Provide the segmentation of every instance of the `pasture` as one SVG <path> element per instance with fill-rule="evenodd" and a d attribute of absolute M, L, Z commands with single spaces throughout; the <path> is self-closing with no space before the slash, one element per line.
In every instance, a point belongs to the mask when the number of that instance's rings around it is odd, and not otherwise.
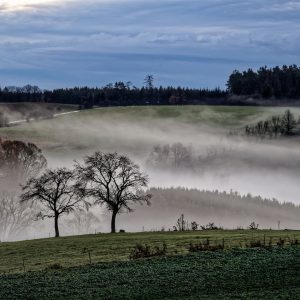
<path fill-rule="evenodd" d="M 0 273 L 15 273 L 27 271 L 32 271 L 45 270 L 49 265 L 58 264 L 65 268 L 84 265 L 88 264 L 90 260 L 89 256 L 90 254 L 92 263 L 97 263 L 119 261 L 128 261 L 131 250 L 137 243 L 144 244 L 151 246 L 160 246 L 165 242 L 167 246 L 167 254 L 171 256 L 175 255 L 188 253 L 188 247 L 190 243 L 195 243 L 209 239 L 212 244 L 221 243 L 224 241 L 225 249 L 229 250 L 236 247 L 242 248 L 251 241 L 261 240 L 268 244 L 271 238 L 272 244 L 276 244 L 279 239 L 285 239 L 287 246 L 290 240 L 300 239 L 300 231 L 252 230 L 209 230 L 207 231 L 173 232 L 152 232 L 108 234 L 97 234 L 56 238 L 42 239 L 5 243 L 0 243 Z"/>

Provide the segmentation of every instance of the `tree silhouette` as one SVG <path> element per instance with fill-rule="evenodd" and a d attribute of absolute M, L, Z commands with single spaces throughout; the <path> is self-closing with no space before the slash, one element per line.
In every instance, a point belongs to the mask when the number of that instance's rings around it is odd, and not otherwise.
<path fill-rule="evenodd" d="M 141 203 L 146 202 L 149 206 L 151 195 L 149 194 L 145 194 L 142 188 L 147 186 L 148 181 L 148 177 L 140 171 L 139 166 L 133 163 L 128 157 L 120 155 L 116 153 L 108 153 L 96 152 L 94 155 L 85 157 L 83 166 L 77 163 L 76 167 L 79 180 L 84 183 L 85 191 L 85 195 L 94 198 L 95 204 L 106 205 L 107 209 L 112 212 L 111 225 L 111 232 L 116 233 L 116 215 L 124 211 L 132 212 L 131 203 Z"/>
<path fill-rule="evenodd" d="M 13 181 L 17 185 L 18 185 L 29 178 L 38 175 L 41 170 L 46 167 L 47 161 L 42 152 L 35 144 L 22 142 L 23 141 L 1 140 L 0 138 L 0 174 L 2 178 L 7 184 L 11 185 Z"/>
<path fill-rule="evenodd" d="M 38 214 L 38 218 L 44 219 L 45 218 L 54 218 L 55 237 L 59 237 L 59 230 L 58 221 L 60 216 L 64 214 L 68 214 L 76 209 L 81 209 L 86 208 L 90 205 L 83 199 L 80 188 L 80 184 L 75 181 L 74 176 L 74 172 L 65 168 L 60 168 L 53 170 L 47 169 L 39 178 L 31 178 L 23 188 L 23 193 L 21 196 L 21 203 L 28 201 L 36 202 L 41 208 L 41 212 Z"/>
<path fill-rule="evenodd" d="M 145 80 L 144 78 L 144 83 L 147 89 L 153 89 L 154 85 L 153 83 L 154 81 L 154 76 L 152 75 L 146 75 Z"/>

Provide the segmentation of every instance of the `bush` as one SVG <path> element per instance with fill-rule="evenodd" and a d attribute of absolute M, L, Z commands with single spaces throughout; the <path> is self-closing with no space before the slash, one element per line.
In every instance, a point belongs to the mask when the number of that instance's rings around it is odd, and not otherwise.
<path fill-rule="evenodd" d="M 215 222 L 211 222 L 206 225 L 202 225 L 200 226 L 202 230 L 221 230 L 224 228 L 216 226 L 214 223 Z"/>
<path fill-rule="evenodd" d="M 224 239 L 222 244 L 216 244 L 214 245 L 210 244 L 210 242 L 208 238 L 203 242 L 200 242 L 195 244 L 191 243 L 189 244 L 188 251 L 191 252 L 208 251 L 213 251 L 224 250 Z"/>
<path fill-rule="evenodd" d="M 247 227 L 251 230 L 258 230 L 259 224 L 254 223 L 256 222 L 251 222 L 249 226 Z"/>
<path fill-rule="evenodd" d="M 198 225 L 196 221 L 192 221 L 194 222 L 191 222 L 191 228 L 194 232 L 195 231 L 198 229 Z"/>
<path fill-rule="evenodd" d="M 158 256 L 165 256 L 167 252 L 167 246 L 164 242 L 161 248 L 158 246 L 154 246 L 152 250 L 149 245 L 137 244 L 135 245 L 130 254 L 129 258 L 132 259 L 146 258 Z"/>

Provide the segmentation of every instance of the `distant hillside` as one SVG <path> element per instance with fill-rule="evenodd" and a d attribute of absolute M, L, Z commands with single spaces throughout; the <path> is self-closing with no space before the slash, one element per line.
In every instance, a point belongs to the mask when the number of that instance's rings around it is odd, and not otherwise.
<path fill-rule="evenodd" d="M 290 203 L 281 203 L 276 200 L 264 199 L 258 196 L 247 195 L 243 196 L 235 192 L 203 191 L 194 189 L 176 188 L 152 188 L 149 192 L 153 195 L 151 207 L 137 207 L 134 215 L 124 215 L 119 218 L 123 219 L 121 223 L 125 222 L 130 224 L 139 224 L 143 225 L 148 229 L 159 229 L 164 226 L 166 230 L 173 227 L 181 214 L 184 214 L 188 221 L 195 221 L 201 225 L 205 225 L 209 222 L 213 222 L 217 225 L 227 228 L 236 228 L 240 226 L 246 228 L 253 221 L 259 224 L 259 228 L 267 228 L 278 229 L 278 221 L 280 221 L 280 228 L 300 229 L 300 207 Z"/>

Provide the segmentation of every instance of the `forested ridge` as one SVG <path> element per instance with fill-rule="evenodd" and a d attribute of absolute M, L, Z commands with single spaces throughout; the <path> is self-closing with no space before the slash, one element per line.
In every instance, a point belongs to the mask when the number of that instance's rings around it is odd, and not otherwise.
<path fill-rule="evenodd" d="M 174 215 L 179 217 L 181 213 L 185 215 L 186 219 L 190 221 L 195 221 L 203 225 L 209 222 L 213 222 L 226 228 L 235 228 L 240 226 L 245 228 L 253 221 L 259 224 L 260 228 L 270 228 L 277 229 L 279 221 L 281 228 L 298 228 L 300 207 L 292 203 L 287 202 L 283 203 L 275 199 L 267 199 L 260 196 L 255 196 L 250 194 L 242 195 L 234 191 L 226 192 L 217 190 L 213 191 L 182 188 L 152 188 L 148 191 L 153 195 L 153 201 L 151 207 L 137 206 L 136 209 L 138 213 L 135 220 L 145 224 L 150 224 L 157 229 L 161 226 L 166 226 L 166 230 L 170 226 L 174 225 L 175 219 Z M 160 220 L 153 224 L 154 219 Z M 125 219 L 130 217 L 122 216 Z"/>
<path fill-rule="evenodd" d="M 216 89 L 163 86 L 156 87 L 153 75 L 146 75 L 143 87 L 136 87 L 130 82 L 125 82 L 121 81 L 108 84 L 102 87 L 85 87 L 61 88 L 50 90 L 42 90 L 37 86 L 27 85 L 23 87 L 12 86 L 0 88 L 0 102 L 42 102 L 53 103 L 74 104 L 78 105 L 82 108 L 90 108 L 94 106 L 122 106 L 145 105 L 195 105 L 199 104 L 220 105 L 250 105 L 247 97 L 252 99 L 251 104 L 270 104 L 270 101 L 262 102 L 265 100 L 272 100 L 274 104 L 280 104 L 284 98 L 286 102 L 292 103 L 300 97 L 300 69 L 297 65 L 285 66 L 280 67 L 278 66 L 272 68 L 262 67 L 257 70 L 249 69 L 245 71 L 234 70 L 227 80 L 227 89 L 215 88 Z"/>

